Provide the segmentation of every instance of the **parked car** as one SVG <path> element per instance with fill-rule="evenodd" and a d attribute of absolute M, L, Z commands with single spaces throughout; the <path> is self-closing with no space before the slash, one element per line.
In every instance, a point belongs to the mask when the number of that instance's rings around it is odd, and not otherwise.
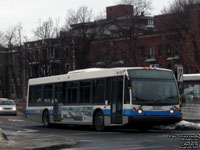
<path fill-rule="evenodd" d="M 11 115 L 17 115 L 17 108 L 14 100 L 12 100 L 5 98 L 0 98 L 0 114 Z"/>

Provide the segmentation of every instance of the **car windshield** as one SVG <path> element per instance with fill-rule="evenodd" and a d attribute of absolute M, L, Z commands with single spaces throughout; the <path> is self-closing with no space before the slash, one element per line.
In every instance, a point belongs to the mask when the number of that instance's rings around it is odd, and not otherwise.
<path fill-rule="evenodd" d="M 12 101 L 0 101 L 0 105 L 14 105 L 16 104 Z"/>

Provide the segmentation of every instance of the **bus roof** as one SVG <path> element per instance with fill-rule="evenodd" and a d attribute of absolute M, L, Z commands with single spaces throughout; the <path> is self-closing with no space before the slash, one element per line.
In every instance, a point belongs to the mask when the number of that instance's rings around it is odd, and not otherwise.
<path fill-rule="evenodd" d="M 183 74 L 183 81 L 193 81 L 200 80 L 200 74 Z"/>
<path fill-rule="evenodd" d="M 126 70 L 133 69 L 144 69 L 144 67 L 121 67 L 117 68 L 92 68 L 80 70 L 71 71 L 66 74 L 51 76 L 38 78 L 30 79 L 29 81 L 29 85 L 41 84 L 50 83 L 60 82 L 69 81 L 81 80 L 88 79 L 103 78 L 105 77 L 118 76 L 126 74 Z M 168 69 L 156 68 L 156 70 L 159 70 L 172 71 Z"/>

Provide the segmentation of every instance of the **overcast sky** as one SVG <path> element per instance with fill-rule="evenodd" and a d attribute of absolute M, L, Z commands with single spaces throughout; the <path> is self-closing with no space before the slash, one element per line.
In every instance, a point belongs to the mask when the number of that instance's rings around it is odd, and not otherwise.
<path fill-rule="evenodd" d="M 0 31 L 5 31 L 10 27 L 15 25 L 19 23 L 21 23 L 26 34 L 31 34 L 32 30 L 36 28 L 40 19 L 42 20 L 46 20 L 50 17 L 55 18 L 60 18 L 60 24 L 62 25 L 64 22 L 66 14 L 68 9 L 72 9 L 76 10 L 78 7 L 83 6 L 88 6 L 88 8 L 90 8 L 97 14 L 101 12 L 105 11 L 106 6 L 111 6 L 116 4 L 119 0 L 0 0 L 0 18 L 1 22 L 0 27 Z M 154 15 L 158 15 L 165 5 L 166 7 L 171 0 L 152 0 L 153 2 L 153 8 L 151 14 Z"/>

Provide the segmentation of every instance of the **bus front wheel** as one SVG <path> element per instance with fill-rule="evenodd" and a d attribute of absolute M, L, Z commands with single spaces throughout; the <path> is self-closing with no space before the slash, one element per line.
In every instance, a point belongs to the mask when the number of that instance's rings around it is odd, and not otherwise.
<path fill-rule="evenodd" d="M 104 116 L 102 112 L 100 111 L 99 111 L 95 114 L 94 121 L 94 126 L 97 131 L 101 131 L 105 130 L 104 121 Z"/>
<path fill-rule="evenodd" d="M 48 111 L 46 109 L 43 114 L 43 123 L 44 127 L 50 127 L 50 116 Z"/>

